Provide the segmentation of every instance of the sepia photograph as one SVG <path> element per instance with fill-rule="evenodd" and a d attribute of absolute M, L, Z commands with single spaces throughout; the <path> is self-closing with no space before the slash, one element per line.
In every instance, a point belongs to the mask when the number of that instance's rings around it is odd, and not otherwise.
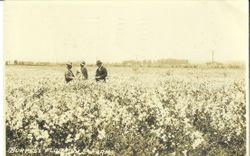
<path fill-rule="evenodd" d="M 55 155 L 156 156 L 248 156 L 248 103 L 249 23 L 248 0 L 95 0 L 4 0 L 3 5 L 3 32 L 4 104 L 5 152 L 6 156 Z"/>

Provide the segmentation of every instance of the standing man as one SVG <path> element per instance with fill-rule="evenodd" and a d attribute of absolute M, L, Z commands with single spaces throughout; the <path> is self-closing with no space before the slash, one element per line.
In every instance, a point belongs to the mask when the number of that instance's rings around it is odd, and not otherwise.
<path fill-rule="evenodd" d="M 107 73 L 107 69 L 103 66 L 101 61 L 99 59 L 96 63 L 97 67 L 98 67 L 96 71 L 96 75 L 95 76 L 96 82 L 103 82 L 101 81 L 106 82 Z"/>
<path fill-rule="evenodd" d="M 65 73 L 65 79 L 66 83 L 67 83 L 73 80 L 74 79 L 74 75 L 71 69 L 72 67 L 72 63 L 68 63 L 66 64 L 67 68 L 66 66 L 67 69 Z"/>
<path fill-rule="evenodd" d="M 87 70 L 85 66 L 86 63 L 83 61 L 80 63 L 80 70 L 77 70 L 76 74 L 77 76 L 81 74 L 82 74 L 82 75 L 85 80 L 88 79 L 88 74 Z"/>

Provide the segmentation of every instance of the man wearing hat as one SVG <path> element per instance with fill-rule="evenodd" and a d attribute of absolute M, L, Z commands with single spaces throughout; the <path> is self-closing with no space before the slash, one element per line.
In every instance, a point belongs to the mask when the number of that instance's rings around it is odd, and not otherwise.
<path fill-rule="evenodd" d="M 67 69 L 67 71 L 65 73 L 65 79 L 66 83 L 67 83 L 73 80 L 74 79 L 74 75 L 71 69 L 72 67 L 72 63 L 66 63 Z"/>
<path fill-rule="evenodd" d="M 85 66 L 86 63 L 83 61 L 80 63 L 80 68 L 81 69 L 77 70 L 76 75 L 78 75 L 82 74 L 82 75 L 85 80 L 88 79 L 88 74 L 87 70 Z"/>
<path fill-rule="evenodd" d="M 102 82 L 106 82 L 107 73 L 107 69 L 103 66 L 101 61 L 99 59 L 96 63 L 96 64 L 98 68 L 97 67 L 95 78 L 97 82 L 104 81 Z"/>

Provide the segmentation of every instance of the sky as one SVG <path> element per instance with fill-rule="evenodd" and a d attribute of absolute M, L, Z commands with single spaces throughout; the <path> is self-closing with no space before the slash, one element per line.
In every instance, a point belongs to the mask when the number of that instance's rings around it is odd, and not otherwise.
<path fill-rule="evenodd" d="M 211 54 L 213 50 L 215 61 L 242 60 L 246 60 L 248 56 L 248 4 L 247 0 L 170 0 L 161 1 L 139 0 L 136 1 L 128 0 L 109 1 L 65 0 L 41 1 L 37 0 L 25 0 L 21 1 L 7 0 L 4 5 L 4 52 L 5 60 L 52 61 L 77 61 L 84 60 L 87 62 L 92 63 L 99 59 L 105 62 L 118 62 L 124 60 L 136 59 L 140 60 L 145 59 L 153 59 L 172 58 L 194 60 L 211 60 Z"/>

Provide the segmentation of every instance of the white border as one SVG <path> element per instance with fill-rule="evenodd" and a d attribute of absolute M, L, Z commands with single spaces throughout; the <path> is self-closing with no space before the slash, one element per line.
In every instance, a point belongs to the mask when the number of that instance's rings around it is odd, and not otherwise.
<path fill-rule="evenodd" d="M 0 155 L 6 155 L 5 150 L 6 149 L 5 142 L 5 124 L 4 119 L 5 121 L 5 117 L 4 94 L 4 86 L 3 88 L 4 82 L 4 55 L 3 50 L 4 52 L 3 41 L 4 36 L 3 33 L 4 33 L 3 28 L 3 10 L 4 2 L 2 1 L 0 1 L 0 53 L 1 57 L 0 62 L 0 105 L 1 109 L 0 116 L 0 120 L 1 132 L 3 133 L 0 133 L 0 149 L 2 149 L 0 153 Z M 249 115 L 250 117 L 249 110 L 249 48 L 248 51 L 246 55 L 247 56 L 246 61 L 246 104 L 246 125 L 247 123 L 246 146 L 247 151 L 246 155 L 250 155 L 249 146 L 250 145 L 249 142 L 250 137 L 249 132 Z M 249 35 L 248 37 L 248 49 L 249 47 Z M 248 17 L 249 15 L 249 7 L 248 9 Z M 249 1 L 248 4 L 249 6 Z M 248 23 L 249 25 L 249 20 Z"/>
<path fill-rule="evenodd" d="M 3 44 L 3 11 L 3 6 L 4 2 L 2 1 L 0 1 L 0 53 L 1 57 L 0 62 L 0 74 L 1 72 L 0 81 L 1 86 L 0 89 L 0 107 L 1 105 L 0 119 L 1 131 L 0 138 L 0 149 L 2 149 L 0 153 L 0 155 L 6 155 L 5 150 L 6 150 L 5 141 L 5 124 L 4 120 L 5 118 L 4 95 L 4 86 L 3 88 L 4 82 L 4 58 L 3 49 L 4 51 Z"/>

